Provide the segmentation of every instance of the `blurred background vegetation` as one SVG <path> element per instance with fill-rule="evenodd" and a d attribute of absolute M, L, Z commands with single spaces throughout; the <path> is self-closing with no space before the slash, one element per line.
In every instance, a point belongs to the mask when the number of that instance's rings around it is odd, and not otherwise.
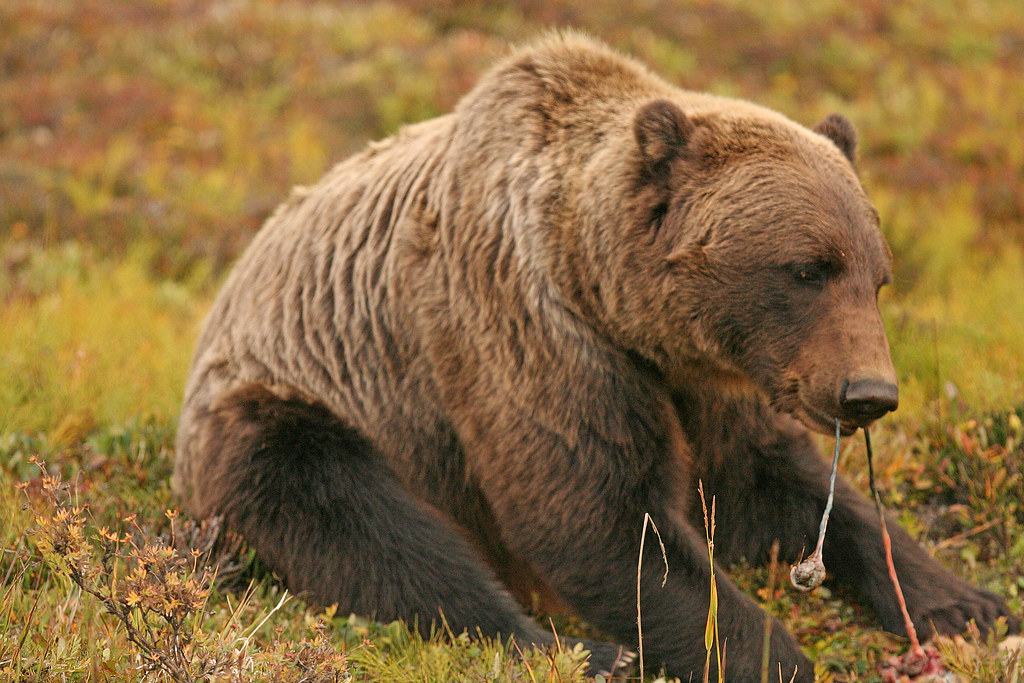
<path fill-rule="evenodd" d="M 809 125 L 835 110 L 849 116 L 860 130 L 860 170 L 895 254 L 896 279 L 883 304 L 903 385 L 903 412 L 1014 407 L 1024 396 L 1024 5 L 1007 0 L 780 1 L 524 0 L 514 3 L 443 0 L 397 2 L 117 0 L 7 1 L 0 10 L 0 233 L 2 239 L 0 374 L 0 425 L 7 429 L 51 430 L 69 411 L 88 410 L 100 421 L 121 420 L 133 411 L 173 415 L 197 321 L 219 278 L 292 185 L 314 182 L 333 162 L 404 124 L 447 112 L 493 59 L 549 27 L 577 26 L 642 59 L 676 85 L 755 100 Z"/>
<path fill-rule="evenodd" d="M 1016 601 L 1024 548 L 1011 545 L 1023 527 L 1020 418 L 1024 400 L 1024 4 L 1013 0 L 772 0 L 581 0 L 333 2 L 318 0 L 3 0 L 0 14 L 0 473 L 28 478 L 27 457 L 42 453 L 66 473 L 84 471 L 142 508 L 173 504 L 166 488 L 167 457 L 192 347 L 202 318 L 226 270 L 292 185 L 313 183 L 332 163 L 404 124 L 447 112 L 494 59 L 551 27 L 578 27 L 643 60 L 675 85 L 758 101 L 810 126 L 834 110 L 849 116 L 860 132 L 859 169 L 895 255 L 895 280 L 881 301 L 901 382 L 901 411 L 888 421 L 890 501 L 922 508 L 904 520 L 921 535 L 937 538 L 989 525 L 974 541 L 950 546 L 951 558 Z M 132 462 L 127 483 L 105 468 L 119 461 Z M 954 521 L 933 512 L 939 503 L 956 512 Z M 860 456 L 848 469 L 863 484 Z"/>

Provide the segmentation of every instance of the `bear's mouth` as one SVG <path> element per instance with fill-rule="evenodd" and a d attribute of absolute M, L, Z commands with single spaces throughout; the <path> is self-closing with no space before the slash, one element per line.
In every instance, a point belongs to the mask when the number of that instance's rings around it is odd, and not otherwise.
<path fill-rule="evenodd" d="M 776 410 L 789 415 L 811 431 L 827 435 L 835 435 L 836 419 L 834 415 L 838 410 L 838 406 L 829 405 L 824 408 L 818 407 L 818 402 L 810 401 L 799 380 L 794 380 L 785 385 L 784 390 L 775 394 L 771 403 Z M 840 417 L 840 433 L 844 436 L 849 436 L 855 433 L 863 425 L 854 420 Z"/>
<path fill-rule="evenodd" d="M 836 418 L 832 417 L 801 400 L 795 417 L 807 427 L 817 432 L 830 435 L 835 433 Z M 840 433 L 844 436 L 849 436 L 855 433 L 862 425 L 852 421 L 840 419 Z"/>

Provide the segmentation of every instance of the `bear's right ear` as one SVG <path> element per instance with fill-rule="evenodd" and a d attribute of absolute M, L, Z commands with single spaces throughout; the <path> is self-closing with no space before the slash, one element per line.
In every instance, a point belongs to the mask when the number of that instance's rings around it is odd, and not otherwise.
<path fill-rule="evenodd" d="M 649 170 L 654 171 L 681 154 L 694 129 L 694 125 L 677 105 L 666 100 L 655 100 L 643 106 L 636 115 L 634 122 L 634 131 L 638 146 L 645 164 Z"/>

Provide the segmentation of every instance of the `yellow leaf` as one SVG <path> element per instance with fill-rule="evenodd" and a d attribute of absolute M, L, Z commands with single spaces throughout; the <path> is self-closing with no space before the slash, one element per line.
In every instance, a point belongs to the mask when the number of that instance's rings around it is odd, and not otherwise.
<path fill-rule="evenodd" d="M 705 633 L 705 646 L 706 650 L 710 651 L 714 643 L 715 625 L 717 621 L 717 587 L 714 579 L 711 584 L 711 593 L 709 610 Z"/>

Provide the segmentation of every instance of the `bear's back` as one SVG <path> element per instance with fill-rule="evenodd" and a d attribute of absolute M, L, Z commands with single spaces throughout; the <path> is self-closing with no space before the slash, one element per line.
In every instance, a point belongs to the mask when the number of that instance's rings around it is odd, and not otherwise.
<path fill-rule="evenodd" d="M 423 391 L 423 381 L 414 381 L 416 357 L 396 289 L 396 246 L 409 239 L 398 234 L 406 229 L 415 231 L 431 180 L 441 173 L 451 116 L 412 125 L 336 165 L 315 187 L 297 188 L 266 222 L 234 267 L 207 317 L 192 365 L 179 434 L 179 448 L 186 443 L 190 411 L 208 409 L 218 397 L 241 385 L 257 383 L 321 403 L 368 434 L 392 421 L 386 410 L 410 399 L 410 391 Z"/>

